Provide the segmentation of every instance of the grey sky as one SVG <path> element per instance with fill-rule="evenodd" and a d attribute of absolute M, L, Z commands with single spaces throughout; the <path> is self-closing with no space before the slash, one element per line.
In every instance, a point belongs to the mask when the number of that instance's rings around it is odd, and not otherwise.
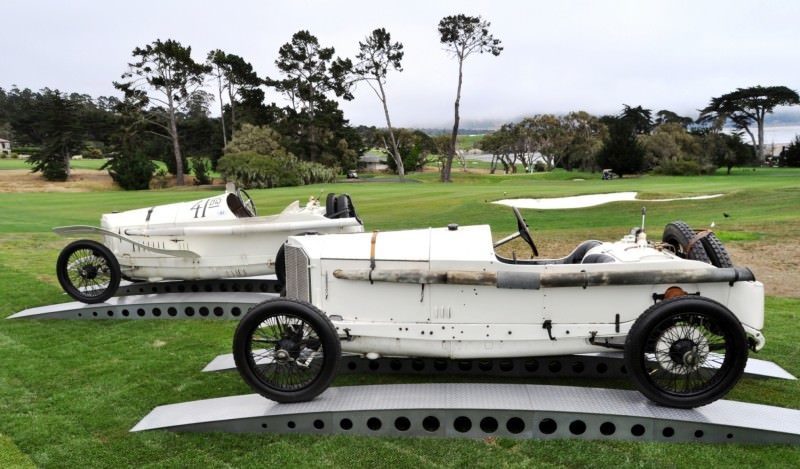
<path fill-rule="evenodd" d="M 492 31 L 506 49 L 499 57 L 475 56 L 466 61 L 461 115 L 467 120 L 501 121 L 536 113 L 584 110 L 597 114 L 618 112 L 623 103 L 657 110 L 664 108 L 692 116 L 714 96 L 748 85 L 783 85 L 800 89 L 800 2 L 794 1 L 443 1 L 154 1 L 120 2 L 109 0 L 57 1 L 3 0 L 0 11 L 0 86 L 48 87 L 99 95 L 116 94 L 111 84 L 126 68 L 132 49 L 157 39 L 173 38 L 192 47 L 195 60 L 203 60 L 208 50 L 219 48 L 251 61 L 260 75 L 275 75 L 274 61 L 279 47 L 300 29 L 309 29 L 325 45 L 335 46 L 338 55 L 354 57 L 358 42 L 375 27 L 384 27 L 405 46 L 404 72 L 390 75 L 387 91 L 395 125 L 443 127 L 451 124 L 457 69 L 440 46 L 436 26 L 443 16 L 459 13 L 480 15 L 492 22 Z M 382 109 L 370 90 L 364 85 L 356 91 L 356 100 L 341 105 L 352 124 L 383 125 Z"/>

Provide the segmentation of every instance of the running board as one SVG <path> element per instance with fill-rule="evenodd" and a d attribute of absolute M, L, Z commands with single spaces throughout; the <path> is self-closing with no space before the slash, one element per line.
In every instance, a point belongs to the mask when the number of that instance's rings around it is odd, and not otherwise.
<path fill-rule="evenodd" d="M 474 438 L 501 437 L 524 439 L 564 439 L 734 443 L 783 444 L 800 444 L 800 410 L 722 400 L 700 408 L 687 410 L 662 407 L 652 403 L 636 391 L 540 385 L 441 383 L 355 386 L 330 388 L 309 403 L 279 404 L 255 394 L 194 401 L 157 407 L 139 422 L 131 431 L 163 429 L 186 432 L 261 432 L 285 434 L 326 434 L 384 436 L 426 436 Z"/>
<path fill-rule="evenodd" d="M 274 294 L 254 293 L 170 293 L 112 297 L 106 303 L 92 304 L 74 302 L 31 308 L 12 315 L 6 319 L 214 319 L 238 319 L 254 305 L 274 296 Z"/>
<path fill-rule="evenodd" d="M 382 358 L 371 360 L 356 354 L 343 354 L 338 373 L 444 374 L 508 377 L 551 377 L 622 378 L 627 376 L 622 353 L 606 352 L 564 356 L 469 360 L 456 360 L 425 358 Z M 756 378 L 773 378 L 791 380 L 798 379 L 774 362 L 749 358 L 744 372 L 746 376 Z M 202 372 L 213 372 L 236 369 L 232 354 L 224 354 L 216 357 L 203 368 Z"/>

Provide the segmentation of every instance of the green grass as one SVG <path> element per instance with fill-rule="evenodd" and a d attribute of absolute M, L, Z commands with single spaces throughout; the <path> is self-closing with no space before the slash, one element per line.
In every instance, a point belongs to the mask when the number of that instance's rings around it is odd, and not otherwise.
<path fill-rule="evenodd" d="M 212 467 L 257 465 L 377 467 L 392 466 L 574 467 L 579 466 L 766 466 L 797 467 L 800 463 L 800 447 L 780 446 L 709 445 L 615 442 L 365 438 L 220 434 L 128 433 L 129 428 L 157 405 L 251 392 L 236 373 L 205 374 L 198 371 L 215 355 L 229 351 L 235 323 L 218 321 L 0 321 L 0 467 L 29 466 L 82 467 L 173 466 Z M 722 238 L 731 243 L 797 243 L 800 217 L 800 170 L 750 170 L 704 177 L 643 177 L 600 182 L 597 175 L 560 172 L 528 175 L 484 176 L 454 172 L 454 184 L 438 184 L 435 174 L 413 174 L 422 184 L 356 183 L 251 191 L 262 214 L 278 211 L 293 200 L 335 192 L 350 192 L 369 229 L 393 229 L 461 224 L 489 223 L 498 237 L 513 231 L 515 225 L 510 209 L 489 202 L 510 197 L 544 197 L 635 190 L 647 198 L 722 193 L 726 196 L 711 200 L 647 203 L 649 228 L 654 232 L 670 220 L 682 219 L 695 226 L 708 226 L 713 220 Z M 32 306 L 68 301 L 55 280 L 54 259 L 66 242 L 49 231 L 54 225 L 97 224 L 102 213 L 209 196 L 210 191 L 190 188 L 164 191 L 0 194 L 0 318 Z M 642 202 L 621 202 L 588 209 L 524 212 L 539 241 L 619 236 L 638 224 Z M 767 298 L 766 348 L 757 357 L 777 362 L 796 375 L 800 374 L 800 299 Z M 800 409 L 800 383 L 792 381 L 743 379 L 730 395 L 731 399 Z M 385 376 L 341 376 L 335 385 L 421 381 L 432 378 Z M 625 381 L 580 381 L 587 386 L 631 388 Z M 519 380 L 571 385 L 576 381 Z"/>
<path fill-rule="evenodd" d="M 485 134 L 480 134 L 478 135 L 458 135 L 457 140 L 457 144 L 458 148 L 464 150 L 468 150 L 476 148 L 476 144 L 482 140 Z"/>
<path fill-rule="evenodd" d="M 76 169 L 94 169 L 99 170 L 106 161 L 105 159 L 79 159 L 71 161 L 71 168 Z M 3 159 L 0 159 L 0 170 L 21 169 L 27 169 L 29 170 L 33 167 L 26 160 L 20 159 L 12 159 L 7 158 Z"/>

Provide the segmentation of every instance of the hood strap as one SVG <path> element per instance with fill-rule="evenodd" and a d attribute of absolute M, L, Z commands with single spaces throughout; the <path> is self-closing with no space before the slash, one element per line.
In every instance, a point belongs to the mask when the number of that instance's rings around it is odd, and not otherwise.
<path fill-rule="evenodd" d="M 372 272 L 376 269 L 375 254 L 375 250 L 377 237 L 379 230 L 374 230 L 372 234 L 370 245 L 370 273 L 369 278 L 370 284 L 374 283 L 372 279 Z"/>

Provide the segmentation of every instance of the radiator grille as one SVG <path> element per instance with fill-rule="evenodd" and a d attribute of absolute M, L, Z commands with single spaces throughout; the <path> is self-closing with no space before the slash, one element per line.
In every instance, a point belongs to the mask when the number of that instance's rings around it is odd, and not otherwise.
<path fill-rule="evenodd" d="M 310 301 L 309 280 L 309 262 L 307 257 L 302 249 L 297 247 L 293 247 L 286 245 L 285 250 L 286 282 L 286 294 L 288 298 L 299 299 L 305 301 Z"/>

